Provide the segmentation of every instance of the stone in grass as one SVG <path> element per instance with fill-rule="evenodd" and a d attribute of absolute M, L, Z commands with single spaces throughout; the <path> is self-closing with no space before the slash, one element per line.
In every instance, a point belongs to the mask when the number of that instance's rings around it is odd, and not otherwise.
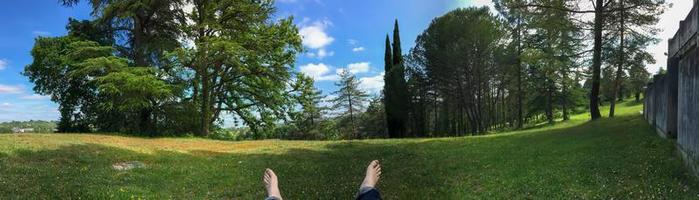
<path fill-rule="evenodd" d="M 128 161 L 124 162 L 119 162 L 112 165 L 112 167 L 116 170 L 120 171 L 129 170 L 137 168 L 145 168 L 146 166 L 145 164 L 139 161 Z"/>

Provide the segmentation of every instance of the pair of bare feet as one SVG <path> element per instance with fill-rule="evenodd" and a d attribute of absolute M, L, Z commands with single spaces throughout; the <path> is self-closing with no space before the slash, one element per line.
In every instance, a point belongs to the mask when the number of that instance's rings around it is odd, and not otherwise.
<path fill-rule="evenodd" d="M 380 178 L 381 172 L 381 168 L 380 164 L 378 160 L 372 160 L 367 167 L 366 172 L 365 178 L 359 188 L 364 188 L 368 187 L 370 188 L 374 188 L 378 182 Z M 278 179 L 274 171 L 270 169 L 266 169 L 263 177 L 263 181 L 267 191 L 268 197 L 275 197 L 281 200 L 282 199 L 280 191 L 278 185 Z"/>

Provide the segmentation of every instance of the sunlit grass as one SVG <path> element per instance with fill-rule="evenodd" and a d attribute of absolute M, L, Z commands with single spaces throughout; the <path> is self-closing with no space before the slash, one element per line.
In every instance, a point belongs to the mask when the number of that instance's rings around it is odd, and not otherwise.
<path fill-rule="evenodd" d="M 382 160 L 384 174 L 378 187 L 386 199 L 653 199 L 688 199 L 699 198 L 697 179 L 690 176 L 677 155 L 672 141 L 659 138 L 640 116 L 641 104 L 628 101 L 620 105 L 616 118 L 588 122 L 589 114 L 575 115 L 568 121 L 526 130 L 471 137 L 412 139 L 387 139 L 352 141 L 284 141 L 276 140 L 231 142 L 192 138 L 159 138 L 155 139 L 115 136 L 79 134 L 46 134 L 0 135 L 0 199 L 59 199 L 81 197 L 85 199 L 125 198 L 170 199 L 261 199 L 265 196 L 260 177 L 265 168 L 272 168 L 280 175 L 282 192 L 286 199 L 352 199 L 362 178 L 364 165 L 373 158 Z M 113 163 L 133 160 L 147 163 L 148 168 L 122 172 L 111 169 Z"/>

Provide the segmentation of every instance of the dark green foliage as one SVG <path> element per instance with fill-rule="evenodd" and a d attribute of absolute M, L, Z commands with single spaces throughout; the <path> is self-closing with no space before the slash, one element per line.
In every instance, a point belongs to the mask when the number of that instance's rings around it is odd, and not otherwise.
<path fill-rule="evenodd" d="M 421 95 L 412 94 L 419 97 L 429 93 L 435 94 L 430 116 L 435 116 L 430 119 L 423 118 L 432 124 L 435 135 L 455 135 L 483 133 L 507 122 L 505 117 L 496 117 L 508 107 L 501 105 L 504 93 L 502 89 L 498 89 L 507 78 L 499 75 L 505 66 L 497 61 L 498 49 L 502 47 L 499 40 L 504 39 L 501 25 L 497 18 L 489 13 L 487 8 L 466 8 L 452 11 L 434 20 L 430 25 L 418 38 L 416 45 L 411 52 L 411 66 L 417 72 L 424 70 L 424 76 L 427 80 L 421 80 L 423 86 L 427 82 L 435 86 L 431 88 L 424 88 Z M 426 101 L 418 102 L 422 107 L 426 107 Z M 419 115 L 426 116 L 426 111 L 422 110 Z"/>
<path fill-rule="evenodd" d="M 385 68 L 384 81 L 385 79 L 384 92 L 384 102 L 386 115 L 386 119 L 388 131 L 388 136 L 393 138 L 410 136 L 407 131 L 408 116 L 408 112 L 410 108 L 410 98 L 408 92 L 407 84 L 405 78 L 405 65 L 403 61 L 403 55 L 401 50 L 400 36 L 398 22 L 396 19 L 394 26 L 393 35 L 393 41 L 392 46 L 387 34 L 386 41 Z"/>
<path fill-rule="evenodd" d="M 361 116 L 361 124 L 360 128 L 361 138 L 381 138 L 390 137 L 387 133 L 386 120 L 386 114 L 383 102 L 381 97 L 374 97 L 369 103 L 365 112 Z"/>
<path fill-rule="evenodd" d="M 136 68 L 128 67 L 128 60 L 112 55 L 113 49 L 109 46 L 102 46 L 96 42 L 80 40 L 69 36 L 51 38 L 38 38 L 32 53 L 35 59 L 33 63 L 27 66 L 24 73 L 36 85 L 34 89 L 37 93 L 51 96 L 53 100 L 59 103 L 59 109 L 61 113 L 61 119 L 58 125 L 58 132 L 78 132 L 107 131 L 136 132 L 145 130 L 133 124 L 139 124 L 138 115 L 143 109 L 154 110 L 152 101 L 171 98 L 171 87 L 157 78 L 155 70 L 148 68 Z"/>
<path fill-rule="evenodd" d="M 276 131 L 280 132 L 281 138 L 292 139 L 326 139 L 332 137 L 325 132 L 324 128 L 327 124 L 328 119 L 323 117 L 326 113 L 327 107 L 321 105 L 324 98 L 321 91 L 317 90 L 313 85 L 314 82 L 312 78 L 301 74 L 296 76 L 296 82 L 293 86 L 295 91 L 294 98 L 297 102 L 300 108 L 289 113 L 291 120 L 281 127 L 287 129 L 282 131 L 278 130 Z"/>

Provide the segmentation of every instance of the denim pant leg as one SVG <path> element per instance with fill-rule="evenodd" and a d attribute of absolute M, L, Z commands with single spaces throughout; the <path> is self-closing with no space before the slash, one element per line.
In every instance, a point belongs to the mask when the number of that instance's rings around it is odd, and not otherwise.
<path fill-rule="evenodd" d="M 270 196 L 265 199 L 266 200 L 279 200 L 281 199 L 275 196 Z"/>
<path fill-rule="evenodd" d="M 361 187 L 358 193 L 357 200 L 380 200 L 382 199 L 379 192 L 376 188 L 370 187 Z"/>

